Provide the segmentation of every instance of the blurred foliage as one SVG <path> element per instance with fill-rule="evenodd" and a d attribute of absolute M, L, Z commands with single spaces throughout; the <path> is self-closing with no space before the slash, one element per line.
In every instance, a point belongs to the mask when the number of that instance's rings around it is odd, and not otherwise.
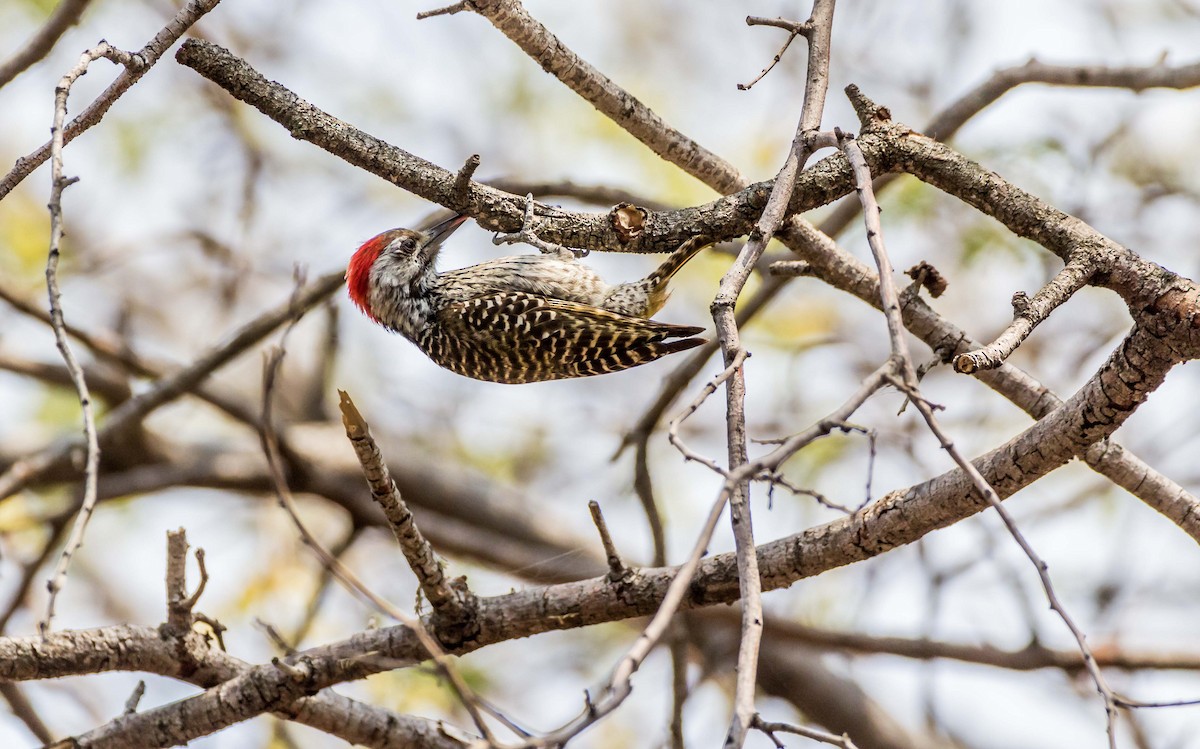
<path fill-rule="evenodd" d="M 33 199 L 29 189 L 18 189 L 9 194 L 0 204 L 0 276 L 8 286 L 15 280 L 25 283 L 36 283 L 35 278 L 44 276 L 48 247 L 48 236 L 49 218 L 44 202 L 39 203 Z"/>
<path fill-rule="evenodd" d="M 406 714 L 426 715 L 432 712 L 455 715 L 460 720 L 467 717 L 458 697 L 432 664 L 428 663 L 419 667 L 386 672 L 370 677 L 366 683 L 370 702 Z M 485 671 L 472 667 L 470 659 L 452 658 L 455 668 L 470 688 L 478 694 L 486 695 L 490 682 L 489 675 Z"/>
<path fill-rule="evenodd" d="M 36 543 L 44 543 L 45 537 L 46 497 L 40 494 L 35 501 L 31 493 L 22 493 L 0 504 L 0 533 L 4 533 L 4 541 L 11 552 L 21 553 L 30 551 L 36 538 Z"/>
<path fill-rule="evenodd" d="M 47 387 L 42 389 L 34 417 L 39 424 L 49 430 L 56 432 L 82 429 L 82 420 L 78 396 L 73 389 L 54 387 Z M 93 406 L 97 419 L 102 419 L 105 412 L 103 399 L 94 399 Z"/>
<path fill-rule="evenodd" d="M 960 252 L 963 265 L 968 268 L 985 258 L 992 259 L 998 254 L 1006 255 L 1010 260 L 1023 261 L 1035 259 L 1040 253 L 1036 256 L 1032 253 L 1028 243 L 1015 236 L 995 220 L 985 217 L 979 217 L 971 220 L 960 233 Z"/>
<path fill-rule="evenodd" d="M 14 6 L 20 7 L 29 13 L 31 17 L 41 18 L 50 15 L 59 4 L 59 0 L 11 0 Z"/>
<path fill-rule="evenodd" d="M 751 327 L 756 338 L 768 345 L 783 347 L 796 354 L 817 342 L 825 340 L 841 327 L 838 307 L 826 299 L 812 299 L 792 294 L 773 304 L 771 315 L 764 316 L 754 321 Z"/>

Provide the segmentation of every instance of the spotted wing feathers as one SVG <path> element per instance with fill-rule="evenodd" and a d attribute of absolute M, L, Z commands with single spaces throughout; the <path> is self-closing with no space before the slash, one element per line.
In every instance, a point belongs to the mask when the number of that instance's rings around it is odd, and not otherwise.
<path fill-rule="evenodd" d="M 507 383 L 521 383 L 596 375 L 624 370 L 704 343 L 703 339 L 691 337 L 703 332 L 704 328 L 669 324 L 618 314 L 591 306 L 521 292 L 503 291 L 485 294 L 447 306 L 438 312 L 438 320 L 420 344 L 435 362 L 455 372 L 476 379 Z"/>

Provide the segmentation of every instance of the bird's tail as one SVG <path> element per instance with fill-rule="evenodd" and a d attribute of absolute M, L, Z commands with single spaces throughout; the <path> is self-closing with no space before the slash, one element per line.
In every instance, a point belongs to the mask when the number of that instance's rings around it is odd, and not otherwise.
<path fill-rule="evenodd" d="M 712 243 L 704 237 L 696 236 L 691 238 L 671 253 L 661 265 L 645 279 L 652 288 L 659 288 L 666 285 L 675 274 L 693 257 L 701 250 Z"/>
<path fill-rule="evenodd" d="M 655 314 L 666 302 L 670 295 L 667 286 L 672 277 L 693 257 L 703 249 L 711 244 L 711 240 L 698 236 L 691 238 L 669 255 L 664 262 L 640 283 L 647 293 L 647 308 L 642 316 L 648 318 Z"/>

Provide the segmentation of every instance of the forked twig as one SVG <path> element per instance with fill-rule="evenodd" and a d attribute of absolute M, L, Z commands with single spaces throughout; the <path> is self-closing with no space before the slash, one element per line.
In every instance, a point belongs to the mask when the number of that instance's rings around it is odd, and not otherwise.
<path fill-rule="evenodd" d="M 813 25 L 811 21 L 799 23 L 781 18 L 773 19 L 768 19 L 760 17 L 748 16 L 745 23 L 750 26 L 762 25 L 778 27 L 790 31 L 789 35 L 782 46 L 773 59 L 753 80 L 745 84 L 737 84 L 738 90 L 748 91 L 768 74 L 781 60 L 786 51 L 796 36 L 801 35 L 808 37 L 812 34 Z"/>

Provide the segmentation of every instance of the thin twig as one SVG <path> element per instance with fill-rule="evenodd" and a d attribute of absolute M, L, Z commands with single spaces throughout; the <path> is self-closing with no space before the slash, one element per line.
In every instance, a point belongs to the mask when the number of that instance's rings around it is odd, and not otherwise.
<path fill-rule="evenodd" d="M 209 581 L 209 577 L 205 562 L 205 553 L 203 548 L 197 548 L 194 553 L 197 564 L 199 576 L 199 580 L 196 588 L 190 596 L 181 603 L 189 612 L 193 609 L 203 594 Z"/>
<path fill-rule="evenodd" d="M 124 709 L 124 715 L 130 715 L 136 713 L 139 704 L 145 692 L 145 680 L 139 680 L 133 691 L 125 702 Z"/>
<path fill-rule="evenodd" d="M 440 8 L 417 13 L 416 20 L 422 20 L 432 17 L 442 15 L 452 15 L 469 9 L 469 0 L 465 0 Z"/>
<path fill-rule="evenodd" d="M 609 580 L 615 583 L 621 581 L 631 572 L 622 562 L 610 534 L 599 504 L 594 500 L 590 500 L 588 506 L 594 524 L 600 536 L 602 545 L 604 549 L 609 567 Z"/>
<path fill-rule="evenodd" d="M 50 630 L 58 595 L 65 585 L 72 558 L 81 545 L 96 503 L 100 448 L 91 397 L 83 371 L 70 346 L 66 331 L 57 274 L 63 230 L 62 205 L 63 190 L 78 179 L 65 177 L 63 171 L 64 127 L 68 96 L 75 81 L 86 73 L 91 63 L 100 58 L 108 58 L 120 62 L 129 57 L 104 42 L 82 54 L 77 65 L 61 78 L 55 90 L 55 101 L 51 145 L 51 191 L 48 206 L 51 220 L 49 248 L 46 272 L 51 324 L 56 342 L 77 393 L 81 408 L 86 449 L 83 496 L 77 517 L 52 576 L 47 584 L 49 594 L 44 619 L 39 622 L 39 631 L 44 637 Z"/>
<path fill-rule="evenodd" d="M 687 407 L 670 421 L 668 427 L 668 440 L 684 456 L 685 460 L 698 462 L 723 477 L 727 477 L 730 473 L 715 461 L 690 449 L 679 436 L 678 431 L 683 422 L 696 412 L 713 393 L 740 369 L 750 354 L 744 349 L 738 349 L 728 366 L 712 380 L 705 384 L 701 391 Z"/>
<path fill-rule="evenodd" d="M 746 16 L 745 23 L 749 26 L 766 26 L 778 28 L 789 32 L 793 35 L 804 35 L 806 38 L 811 36 L 814 26 L 812 18 L 804 22 L 798 22 L 793 20 L 780 17 L 770 18 L 755 16 Z"/>
<path fill-rule="evenodd" d="M 981 369 L 994 369 L 1004 362 L 1034 329 L 1056 309 L 1087 284 L 1092 274 L 1091 261 L 1082 257 L 1068 263 L 1030 299 L 1020 293 L 1013 296 L 1014 320 L 992 343 L 981 349 L 962 353 L 954 361 L 955 370 L 968 375 Z"/>
<path fill-rule="evenodd" d="M 947 140 L 973 116 L 1012 89 L 1025 84 L 1038 83 L 1055 86 L 1120 88 L 1137 92 L 1152 88 L 1170 88 L 1182 90 L 1200 86 L 1200 61 L 1177 66 L 1168 66 L 1160 62 L 1146 66 L 1057 65 L 1031 60 L 1023 64 L 997 71 L 944 109 L 923 131 L 938 140 Z"/>
<path fill-rule="evenodd" d="M 739 90 L 748 91 L 768 74 L 780 61 L 793 40 L 799 35 L 810 36 L 813 27 L 811 22 L 798 23 L 780 18 L 774 19 L 768 19 L 759 17 L 747 16 L 746 23 L 750 26 L 762 25 L 782 28 L 790 32 L 788 37 L 769 65 L 762 70 L 753 80 L 745 84 L 736 84 Z"/>
<path fill-rule="evenodd" d="M 827 89 L 834 0 L 814 0 L 809 26 L 808 72 L 800 117 L 789 153 L 776 178 L 766 205 L 747 242 L 733 264 L 723 277 L 711 308 L 725 362 L 729 367 L 743 348 L 734 312 L 734 306 L 766 246 L 784 220 L 798 173 L 813 151 L 814 137 L 820 128 Z M 729 495 L 737 561 L 742 609 L 742 625 L 734 699 L 734 714 L 724 743 L 725 749 L 741 749 L 753 719 L 759 648 L 763 625 L 760 578 L 752 527 L 748 480 L 734 480 L 728 477 L 723 492 Z M 740 366 L 726 382 L 726 415 L 729 471 L 737 471 L 748 461 L 745 411 L 745 381 Z"/>
<path fill-rule="evenodd" d="M 784 749 L 785 745 L 773 734 L 778 733 L 788 733 L 811 739 L 818 742 L 847 749 L 858 749 L 848 735 L 844 733 L 840 736 L 823 731 L 802 726 L 777 722 L 766 722 L 757 714 L 753 718 L 752 727 L 767 735 L 778 749 Z"/>
<path fill-rule="evenodd" d="M 472 178 L 481 163 L 481 159 L 479 154 L 473 154 L 466 160 L 456 175 L 454 183 L 454 192 L 459 198 L 459 202 L 466 204 L 468 200 L 469 189 Z"/>
<path fill-rule="evenodd" d="M 763 479 L 773 485 L 781 486 L 796 495 L 806 496 L 813 499 L 819 504 L 825 507 L 851 516 L 856 510 L 832 501 L 820 492 L 795 485 L 778 473 L 768 475 Z"/>
<path fill-rule="evenodd" d="M 889 377 L 893 370 L 893 364 L 888 360 L 861 381 L 855 391 L 836 409 L 808 428 L 788 437 L 775 450 L 748 462 L 729 474 L 729 480 L 742 481 L 765 475 L 768 480 L 779 471 L 783 464 L 800 450 L 818 439 L 843 426 L 866 400 L 889 383 Z"/>

